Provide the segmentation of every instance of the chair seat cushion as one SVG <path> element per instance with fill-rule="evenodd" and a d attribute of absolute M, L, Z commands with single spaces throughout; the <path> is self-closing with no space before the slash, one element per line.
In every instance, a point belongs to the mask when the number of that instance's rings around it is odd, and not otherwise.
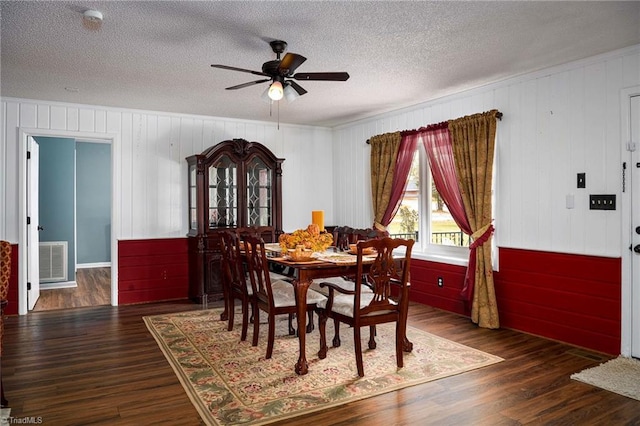
<path fill-rule="evenodd" d="M 336 285 L 343 289 L 350 291 L 354 291 L 355 287 L 355 282 L 347 279 L 343 277 L 339 277 L 335 276 L 337 277 L 332 277 L 313 280 L 309 288 L 328 297 L 329 293 L 329 288 L 325 286 L 321 288 L 320 283 L 325 282 L 331 283 Z M 371 288 L 363 284 L 361 291 L 362 294 L 367 293 L 372 293 Z"/>
<path fill-rule="evenodd" d="M 291 277 L 289 277 L 286 275 L 285 275 L 270 271 L 269 273 L 271 281 L 274 282 L 278 280 L 282 280 L 286 281 L 291 279 Z"/>
<path fill-rule="evenodd" d="M 272 282 L 272 290 L 275 307 L 287 307 L 296 305 L 294 289 L 293 285 L 286 281 L 279 280 L 279 281 Z M 311 304 L 313 303 L 317 304 L 327 300 L 325 296 L 311 289 L 308 289 L 307 294 L 307 304 Z"/>
<path fill-rule="evenodd" d="M 345 294 L 336 294 L 334 291 L 334 297 L 331 311 L 340 314 L 353 318 L 354 316 L 354 296 Z M 360 308 L 361 309 L 369 305 L 373 299 L 374 293 L 370 292 L 368 293 L 361 293 Z M 322 301 L 318 302 L 318 307 L 325 309 L 328 299 L 326 298 Z M 390 312 L 387 310 L 383 311 L 378 311 L 371 314 L 372 315 L 380 315 Z M 390 300 L 390 303 L 396 305 L 396 301 Z"/>

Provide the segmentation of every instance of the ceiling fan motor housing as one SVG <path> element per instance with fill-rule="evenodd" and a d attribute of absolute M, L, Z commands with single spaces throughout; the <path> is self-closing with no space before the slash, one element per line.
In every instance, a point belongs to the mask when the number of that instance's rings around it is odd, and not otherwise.
<path fill-rule="evenodd" d="M 279 73 L 278 68 L 281 61 L 278 59 L 279 60 L 274 60 L 266 62 L 262 65 L 262 72 L 270 76 L 275 76 L 279 75 Z"/>

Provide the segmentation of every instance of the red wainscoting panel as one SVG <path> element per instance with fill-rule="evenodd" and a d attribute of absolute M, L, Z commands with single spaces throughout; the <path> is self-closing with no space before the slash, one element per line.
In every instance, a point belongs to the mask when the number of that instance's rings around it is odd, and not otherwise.
<path fill-rule="evenodd" d="M 416 259 L 412 259 L 411 268 L 411 285 L 410 298 L 417 302 L 445 310 L 463 315 L 467 315 L 460 294 L 463 284 L 466 271 L 466 267 Z M 439 276 L 443 281 L 443 286 L 439 288 L 438 283 Z"/>
<path fill-rule="evenodd" d="M 188 271 L 187 238 L 177 239 L 122 240 L 118 244 L 118 282 L 119 304 L 126 304 L 150 302 L 177 299 L 186 299 L 188 295 Z"/>
<path fill-rule="evenodd" d="M 606 353 L 616 355 L 620 353 L 621 325 L 621 259 L 504 248 L 500 248 L 500 271 L 494 274 L 497 301 L 500 314 L 501 327 L 513 329 L 568 343 Z M 412 300 L 446 310 L 469 316 L 459 297 L 466 268 L 433 262 L 412 260 L 412 279 L 411 296 Z M 443 277 L 444 287 L 437 287 L 437 277 Z"/>

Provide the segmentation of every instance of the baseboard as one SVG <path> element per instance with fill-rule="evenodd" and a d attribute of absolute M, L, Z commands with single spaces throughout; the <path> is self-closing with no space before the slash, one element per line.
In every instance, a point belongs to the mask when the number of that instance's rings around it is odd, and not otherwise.
<path fill-rule="evenodd" d="M 40 283 L 40 289 L 43 290 L 57 289 L 66 288 L 76 288 L 77 286 L 77 282 L 75 281 L 68 281 L 64 282 L 56 282 L 44 283 Z"/>
<path fill-rule="evenodd" d="M 76 269 L 100 268 L 103 267 L 111 267 L 111 262 L 95 262 L 97 263 L 92 263 L 76 264 Z"/>

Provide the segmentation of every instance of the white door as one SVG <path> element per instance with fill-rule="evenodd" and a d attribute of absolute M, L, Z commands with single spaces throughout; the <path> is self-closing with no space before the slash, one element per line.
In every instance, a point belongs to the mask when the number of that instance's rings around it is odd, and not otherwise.
<path fill-rule="evenodd" d="M 631 215 L 632 235 L 631 239 L 633 250 L 631 257 L 632 271 L 632 286 L 631 291 L 632 299 L 631 322 L 631 354 L 633 357 L 640 358 L 640 95 L 630 97 L 630 113 L 631 141 L 636 143 L 636 148 L 632 152 L 630 172 L 631 174 Z"/>
<path fill-rule="evenodd" d="M 28 311 L 33 309 L 40 295 L 39 266 L 39 204 L 38 200 L 39 194 L 39 145 L 30 135 L 28 138 L 28 150 L 29 154 L 27 162 L 27 186 L 28 190 L 27 201 L 27 215 L 30 219 L 27 228 L 27 273 L 28 293 L 27 291 Z"/>

